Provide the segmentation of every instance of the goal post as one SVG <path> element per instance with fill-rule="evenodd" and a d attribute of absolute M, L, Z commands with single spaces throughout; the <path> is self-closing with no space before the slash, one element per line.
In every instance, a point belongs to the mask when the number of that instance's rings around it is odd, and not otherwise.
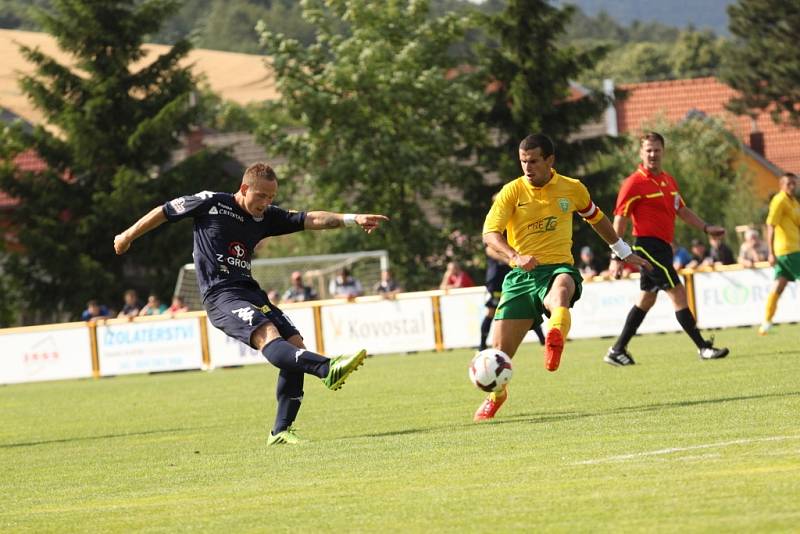
<path fill-rule="evenodd" d="M 253 277 L 265 292 L 276 290 L 280 296 L 289 286 L 292 271 L 300 271 L 303 275 L 304 284 L 313 287 L 320 299 L 331 297 L 328 288 L 330 280 L 344 267 L 348 268 L 353 276 L 361 282 L 365 295 L 373 294 L 373 286 L 380 281 L 381 271 L 389 268 L 389 256 L 386 250 L 365 251 L 290 257 L 270 258 L 258 258 L 251 261 L 251 270 Z M 194 264 L 190 263 L 182 266 L 178 273 L 174 294 L 181 295 L 192 311 L 202 309 L 202 298 L 199 291 Z"/>

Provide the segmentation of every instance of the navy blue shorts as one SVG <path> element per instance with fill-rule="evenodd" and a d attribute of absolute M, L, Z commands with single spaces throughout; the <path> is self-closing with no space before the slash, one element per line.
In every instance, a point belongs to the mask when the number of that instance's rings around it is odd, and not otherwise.
<path fill-rule="evenodd" d="M 279 333 L 285 340 L 300 333 L 288 317 L 276 306 L 269 301 L 264 291 L 256 286 L 249 286 L 237 285 L 220 288 L 207 294 L 204 304 L 210 322 L 229 336 L 238 340 L 251 347 L 251 336 L 259 327 L 268 322 L 272 323 L 277 329 Z"/>
<path fill-rule="evenodd" d="M 633 249 L 636 254 L 646 259 L 654 266 L 651 272 L 641 270 L 640 286 L 641 290 L 651 292 L 670 289 L 683 284 L 673 266 L 673 253 L 671 245 L 658 238 L 650 237 L 637 237 Z"/>

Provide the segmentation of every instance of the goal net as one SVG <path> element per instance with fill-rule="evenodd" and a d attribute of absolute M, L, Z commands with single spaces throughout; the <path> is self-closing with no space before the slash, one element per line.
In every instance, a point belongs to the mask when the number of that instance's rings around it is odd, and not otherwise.
<path fill-rule="evenodd" d="M 343 267 L 347 267 L 352 275 L 360 281 L 365 295 L 372 294 L 374 285 L 380 281 L 381 271 L 389 268 L 388 252 L 384 250 L 290 257 L 255 259 L 251 261 L 252 275 L 266 293 L 276 290 L 280 296 L 288 289 L 292 272 L 297 271 L 302 272 L 304 285 L 312 286 L 321 300 L 331 296 L 328 290 L 330 280 L 335 277 Z M 174 294 L 181 295 L 191 310 L 202 310 L 202 299 L 199 291 L 194 264 L 185 264 L 179 271 Z"/>

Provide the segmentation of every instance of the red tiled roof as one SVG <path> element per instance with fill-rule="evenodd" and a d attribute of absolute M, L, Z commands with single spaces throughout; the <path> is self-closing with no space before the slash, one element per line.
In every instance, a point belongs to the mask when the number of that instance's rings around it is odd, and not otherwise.
<path fill-rule="evenodd" d="M 724 119 L 731 130 L 746 143 L 752 130 L 751 119 L 746 116 L 736 116 L 724 109 L 725 103 L 738 92 L 712 77 L 683 80 L 665 81 L 622 85 L 618 88 L 628 92 L 627 99 L 616 104 L 619 133 L 635 132 L 641 129 L 643 124 L 661 116 L 671 122 L 681 121 L 691 109 L 701 111 L 707 115 Z M 787 172 L 800 173 L 800 129 L 788 126 L 777 126 L 766 113 L 756 117 L 756 126 L 764 134 L 765 158 Z"/>
<path fill-rule="evenodd" d="M 31 148 L 17 155 L 14 159 L 14 163 L 19 170 L 27 172 L 37 172 L 44 171 L 47 167 L 46 162 L 39 157 Z M 0 190 L 0 209 L 9 208 L 17 205 L 19 200 L 11 197 L 6 193 Z"/>

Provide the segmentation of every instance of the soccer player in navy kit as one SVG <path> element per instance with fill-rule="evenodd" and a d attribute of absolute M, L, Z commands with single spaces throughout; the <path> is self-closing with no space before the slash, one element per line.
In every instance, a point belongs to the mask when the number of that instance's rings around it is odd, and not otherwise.
<path fill-rule="evenodd" d="M 117 254 L 124 254 L 134 240 L 166 222 L 174 222 L 190 216 L 194 219 L 193 257 L 205 309 L 212 324 L 230 336 L 262 352 L 267 360 L 280 369 L 277 385 L 277 416 L 268 440 L 268 445 L 301 442 L 291 427 L 302 403 L 304 374 L 312 374 L 322 379 L 326 387 L 333 390 L 339 389 L 347 377 L 366 359 L 366 351 L 330 359 L 307 350 L 298 331 L 284 313 L 270 302 L 251 274 L 251 256 L 257 244 L 264 238 L 306 230 L 318 230 L 357 225 L 369 233 L 376 229 L 382 221 L 388 221 L 387 216 L 370 214 L 344 214 L 321 211 L 298 212 L 285 210 L 272 205 L 277 193 L 277 178 L 272 168 L 264 163 L 255 163 L 246 169 L 239 190 L 234 194 L 203 191 L 195 195 L 179 197 L 153 209 L 126 230 L 115 237 L 114 246 Z"/>

